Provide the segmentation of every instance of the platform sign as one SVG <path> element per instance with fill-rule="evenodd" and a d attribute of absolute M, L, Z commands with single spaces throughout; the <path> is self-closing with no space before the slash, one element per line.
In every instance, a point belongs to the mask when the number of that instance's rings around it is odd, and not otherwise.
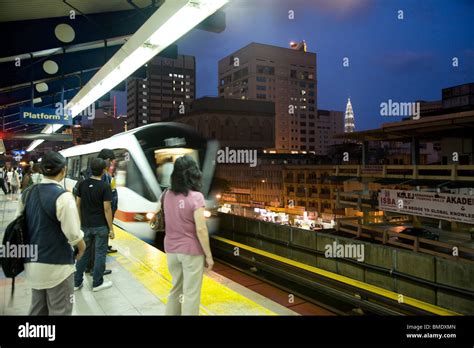
<path fill-rule="evenodd" d="M 18 155 L 22 156 L 26 154 L 26 151 L 24 150 L 12 150 L 11 152 L 13 156 L 20 156 Z"/>
<path fill-rule="evenodd" d="M 37 124 L 53 124 L 72 125 L 72 118 L 70 113 L 64 113 L 60 112 L 60 110 L 52 108 L 23 107 L 20 110 L 21 121 L 24 123 Z"/>
<path fill-rule="evenodd" d="M 379 208 L 380 210 L 444 220 L 451 221 L 455 221 L 470 224 L 474 224 L 474 196 L 466 195 L 459 195 L 442 193 L 398 190 L 384 190 L 380 191 L 379 200 Z"/>

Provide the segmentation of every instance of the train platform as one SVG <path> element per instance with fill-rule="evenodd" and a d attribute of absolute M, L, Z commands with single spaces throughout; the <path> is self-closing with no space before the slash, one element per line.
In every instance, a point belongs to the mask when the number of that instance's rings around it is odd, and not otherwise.
<path fill-rule="evenodd" d="M 116 237 L 111 243 L 118 252 L 107 256 L 106 268 L 112 270 L 112 274 L 105 277 L 113 282 L 113 287 L 99 292 L 92 292 L 91 287 L 92 281 L 91 277 L 86 275 L 84 286 L 81 290 L 75 292 L 75 300 L 73 315 L 163 315 L 168 293 L 171 287 L 171 277 L 167 268 L 166 254 L 119 228 L 115 227 Z M 215 272 L 205 272 L 202 291 L 200 315 L 297 315 L 297 313 L 243 286 Z M 15 294 L 12 302 L 10 302 L 11 280 L 6 278 L 0 269 L 0 315 L 28 315 L 31 298 L 31 290 L 22 274 L 16 279 Z M 18 202 L 15 198 L 0 194 L 0 238 L 3 238 L 3 233 L 9 222 L 13 220 Z"/>

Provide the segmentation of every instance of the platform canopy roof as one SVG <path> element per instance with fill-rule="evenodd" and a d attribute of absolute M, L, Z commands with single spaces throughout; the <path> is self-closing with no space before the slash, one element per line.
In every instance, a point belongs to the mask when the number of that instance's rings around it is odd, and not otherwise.
<path fill-rule="evenodd" d="M 53 107 L 60 100 L 73 100 L 95 75 L 132 39 L 136 41 L 135 47 L 139 47 L 138 40 L 154 29 L 149 26 L 143 30 L 144 25 L 161 10 L 162 25 L 185 7 L 213 6 L 213 3 L 226 3 L 226 0 L 51 0 L 0 0 L 0 31 L 2 35 L 0 50 L 0 131 L 11 133 L 36 133 L 43 130 L 44 125 L 32 124 L 25 124 L 20 121 L 20 106 Z M 222 9 L 218 9 L 197 24 L 194 28 L 218 33 L 225 29 L 225 15 Z M 165 34 L 154 40 L 167 48 L 158 50 L 157 54 L 172 58 L 177 56 L 177 48 L 168 39 Z M 144 67 L 133 72 L 132 76 L 146 77 Z M 136 34 L 141 30 L 142 36 L 137 38 Z M 120 65 L 120 60 L 115 60 L 115 66 Z M 123 82 L 118 88 L 124 88 Z M 159 41 L 163 36 L 167 39 Z"/>

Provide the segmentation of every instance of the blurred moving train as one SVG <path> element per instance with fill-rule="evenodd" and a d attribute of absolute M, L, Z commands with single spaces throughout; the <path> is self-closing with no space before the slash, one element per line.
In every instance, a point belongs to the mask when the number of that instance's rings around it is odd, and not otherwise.
<path fill-rule="evenodd" d="M 90 144 L 80 145 L 66 149 L 60 152 L 67 158 L 67 174 L 64 185 L 67 190 L 71 191 L 82 174 L 86 172 L 91 160 L 104 148 L 113 149 L 116 158 L 110 170 L 114 173 L 115 183 L 118 194 L 118 208 L 115 214 L 114 223 L 120 227 L 149 243 L 153 243 L 155 239 L 155 232 L 149 227 L 149 222 L 157 208 L 159 199 L 162 192 L 169 184 L 174 162 L 179 156 L 188 155 L 194 158 L 203 174 L 202 191 L 206 199 L 206 219 L 210 233 L 216 232 L 218 225 L 216 214 L 212 214 L 212 209 L 216 209 L 214 200 L 208 198 L 214 172 L 218 147 L 218 142 L 214 140 L 208 140 L 200 136 L 191 128 L 183 124 L 175 123 L 157 123 L 140 127 Z"/>

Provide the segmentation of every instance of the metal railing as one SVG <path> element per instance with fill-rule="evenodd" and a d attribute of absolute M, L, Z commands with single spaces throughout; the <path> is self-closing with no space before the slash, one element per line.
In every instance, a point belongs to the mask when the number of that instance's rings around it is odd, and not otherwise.
<path fill-rule="evenodd" d="M 361 218 L 352 217 L 337 219 L 336 230 L 356 236 L 358 238 L 369 238 L 380 242 L 385 245 L 392 245 L 417 252 L 433 255 L 455 260 L 461 260 L 469 262 L 474 262 L 474 249 L 449 243 L 441 242 L 423 238 L 411 236 L 411 235 L 384 230 L 379 229 L 375 227 L 361 224 Z M 453 256 L 453 250 L 458 250 L 458 256 Z M 414 242 L 405 243 L 401 242 L 399 238 L 404 240 Z M 396 240 L 390 237 L 398 237 Z"/>
<path fill-rule="evenodd" d="M 376 171 L 364 172 L 366 166 L 360 165 L 345 165 L 335 166 L 335 171 L 334 175 L 339 176 L 348 176 L 373 177 L 401 179 L 422 179 L 443 180 L 452 181 L 457 180 L 474 181 L 474 165 L 460 165 L 454 164 L 452 165 L 384 165 L 380 166 L 380 170 Z"/>
<path fill-rule="evenodd" d="M 466 165 L 453 164 L 449 165 L 359 165 L 346 165 L 320 166 L 316 165 L 312 166 L 297 167 L 293 168 L 288 166 L 285 170 L 285 176 L 295 170 L 308 172 L 316 170 L 323 170 L 327 171 L 329 175 L 342 176 L 367 177 L 403 179 L 427 179 L 453 181 L 457 180 L 470 181 L 474 181 L 474 165 Z M 306 183 L 318 183 L 323 179 L 323 175 L 317 179 L 306 177 Z M 297 177 L 291 178 L 285 177 L 285 182 L 297 182 Z"/>

